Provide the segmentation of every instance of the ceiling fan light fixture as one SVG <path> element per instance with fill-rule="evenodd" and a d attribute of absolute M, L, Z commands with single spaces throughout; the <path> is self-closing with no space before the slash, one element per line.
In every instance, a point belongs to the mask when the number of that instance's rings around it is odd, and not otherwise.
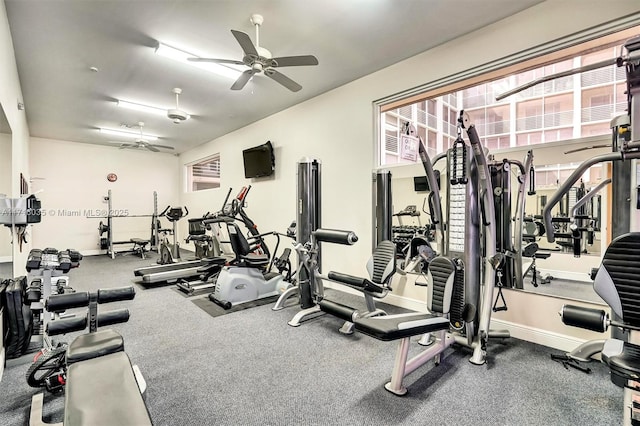
<path fill-rule="evenodd" d="M 156 136 L 142 133 L 138 131 L 130 131 L 110 129 L 103 128 L 99 128 L 99 132 L 107 135 L 123 137 L 130 138 L 143 138 L 148 141 L 155 141 L 159 138 Z"/>
<path fill-rule="evenodd" d="M 221 76 L 229 78 L 234 80 L 238 78 L 241 72 L 221 64 L 188 61 L 188 58 L 196 58 L 200 56 L 166 45 L 162 43 L 158 43 L 155 52 L 160 56 L 175 60 L 179 62 L 211 72 Z"/>

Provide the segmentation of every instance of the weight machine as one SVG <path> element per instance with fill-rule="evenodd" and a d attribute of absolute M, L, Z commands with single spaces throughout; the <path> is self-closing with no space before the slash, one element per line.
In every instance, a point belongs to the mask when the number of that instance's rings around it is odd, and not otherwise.
<path fill-rule="evenodd" d="M 390 290 L 388 285 L 395 270 L 395 245 L 389 240 L 381 241 L 367 265 L 370 278 L 361 278 L 334 271 L 325 274 L 321 274 L 321 242 L 348 245 L 354 244 L 358 239 L 354 232 L 320 228 L 321 206 L 321 162 L 316 159 L 304 158 L 298 162 L 297 185 L 297 240 L 294 246 L 298 256 L 297 286 L 290 287 L 283 292 L 272 309 L 279 310 L 284 308 L 288 299 L 296 295 L 299 297 L 301 310 L 287 323 L 291 326 L 298 327 L 309 317 L 328 313 L 345 321 L 339 332 L 352 335 L 354 319 L 385 314 L 382 310 L 376 308 L 374 299 L 384 297 Z M 337 301 L 326 299 L 324 292 L 323 280 L 336 282 L 362 292 L 366 303 L 367 311 L 360 311 Z"/>
<path fill-rule="evenodd" d="M 600 352 L 602 361 L 611 369 L 611 381 L 624 388 L 623 419 L 625 426 L 637 424 L 640 411 L 636 401 L 640 394 L 637 381 L 640 368 L 640 348 L 637 335 L 640 325 L 637 319 L 639 290 L 638 273 L 634 266 L 638 261 L 639 237 L 637 231 L 640 226 L 640 163 L 640 95 L 640 36 L 626 41 L 618 58 L 600 62 L 540 78 L 497 97 L 498 100 L 541 83 L 561 77 L 613 65 L 626 68 L 627 114 L 615 118 L 611 121 L 612 135 L 612 152 L 592 157 L 580 164 L 548 201 L 542 212 L 548 241 L 554 243 L 556 236 L 553 226 L 552 210 L 563 198 L 590 167 L 598 163 L 611 162 L 612 206 L 611 231 L 613 240 L 604 255 L 601 267 L 592 273 L 595 291 L 611 306 L 612 314 L 611 320 L 604 312 L 568 305 L 562 308 L 561 316 L 565 324 L 603 332 L 612 326 L 610 339 L 588 341 L 567 354 L 554 358 L 570 366 L 585 370 L 577 363 L 590 361 Z M 570 224 L 573 253 L 576 258 L 580 256 L 582 235 L 578 216 L 575 209 Z"/>
<path fill-rule="evenodd" d="M 160 254 L 160 242 L 159 233 L 166 230 L 160 229 L 160 223 L 158 219 L 157 198 L 157 192 L 153 192 L 153 213 L 150 215 L 114 215 L 112 200 L 112 191 L 108 189 L 108 194 L 103 198 L 107 203 L 107 216 L 87 216 L 91 218 L 106 219 L 106 224 L 100 220 L 98 228 L 100 249 L 105 251 L 113 260 L 117 254 L 124 254 L 131 253 L 139 255 L 142 259 L 146 258 L 145 254 L 150 250 L 146 247 L 149 245 L 151 250 L 157 250 Z M 124 217 L 151 217 L 151 222 L 150 239 L 132 238 L 128 240 L 118 241 L 113 241 L 113 219 Z M 132 244 L 131 248 L 128 250 L 115 251 L 114 245 L 124 245 L 126 244 Z"/>

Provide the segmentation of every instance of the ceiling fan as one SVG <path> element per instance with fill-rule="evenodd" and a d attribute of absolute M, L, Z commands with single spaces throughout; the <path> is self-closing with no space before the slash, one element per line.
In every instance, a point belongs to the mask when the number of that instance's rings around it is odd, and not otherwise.
<path fill-rule="evenodd" d="M 172 120 L 174 124 L 179 124 L 182 122 L 187 120 L 191 116 L 179 108 L 179 96 L 182 92 L 182 89 L 178 88 L 174 88 L 171 93 L 175 93 L 176 105 L 175 109 L 167 109 L 167 117 Z"/>
<path fill-rule="evenodd" d="M 144 138 L 142 130 L 144 126 L 144 122 L 138 122 L 138 127 L 140 131 L 140 137 L 136 138 L 133 142 L 129 143 L 116 142 L 120 145 L 120 149 L 145 149 L 154 152 L 160 152 L 160 149 L 174 150 L 174 148 L 170 146 L 155 144 L 153 144 L 146 140 Z"/>
<path fill-rule="evenodd" d="M 263 17 L 257 13 L 250 16 L 250 21 L 255 27 L 256 35 L 255 39 L 256 41 L 255 46 L 248 34 L 235 30 L 230 30 L 244 52 L 244 56 L 242 60 L 219 59 L 209 58 L 188 58 L 188 60 L 196 62 L 210 62 L 222 64 L 244 65 L 250 68 L 242 73 L 231 87 L 231 90 L 241 90 L 247 83 L 253 75 L 263 72 L 268 77 L 292 91 L 296 92 L 302 89 L 302 86 L 288 77 L 276 70 L 276 68 L 294 66 L 307 66 L 318 65 L 318 61 L 316 57 L 312 55 L 291 56 L 281 57 L 272 57 L 271 52 L 259 45 L 259 28 L 263 21 Z"/>

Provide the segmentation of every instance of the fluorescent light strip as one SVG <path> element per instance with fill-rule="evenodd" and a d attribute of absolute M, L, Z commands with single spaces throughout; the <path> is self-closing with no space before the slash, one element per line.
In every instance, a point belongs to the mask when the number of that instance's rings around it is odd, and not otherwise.
<path fill-rule="evenodd" d="M 143 138 L 149 141 L 155 141 L 159 138 L 156 136 L 142 133 L 138 132 L 119 130 L 111 129 L 99 128 L 100 133 L 116 136 L 122 137 L 133 138 Z"/>
<path fill-rule="evenodd" d="M 121 100 L 117 100 L 117 106 L 138 111 L 145 112 L 161 116 L 166 117 L 168 113 L 168 109 L 165 109 L 157 107 L 141 104 L 128 101 Z M 191 117 L 188 113 L 187 115 L 187 120 Z"/>
<path fill-rule="evenodd" d="M 145 112 L 162 116 L 166 116 L 168 110 L 160 108 L 141 104 L 122 100 L 117 100 L 117 106 L 125 108 Z"/>
<path fill-rule="evenodd" d="M 242 73 L 239 71 L 223 65 L 209 62 L 196 62 L 188 61 L 187 58 L 196 57 L 199 56 L 169 46 L 159 42 L 156 50 L 156 54 L 168 58 L 202 69 L 209 71 L 221 76 L 236 80 Z"/>

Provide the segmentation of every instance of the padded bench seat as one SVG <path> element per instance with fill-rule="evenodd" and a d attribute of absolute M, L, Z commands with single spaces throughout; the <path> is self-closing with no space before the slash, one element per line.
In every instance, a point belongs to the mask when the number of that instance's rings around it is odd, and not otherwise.
<path fill-rule="evenodd" d="M 72 341 L 67 350 L 66 359 L 68 365 L 93 358 L 123 351 L 124 349 L 124 340 L 120 334 L 110 329 L 105 329 L 92 333 L 84 334 L 77 337 Z"/>
<path fill-rule="evenodd" d="M 67 373 L 68 384 L 65 395 L 65 409 L 64 426 L 84 425 L 89 426 L 111 425 L 126 426 L 140 426 L 153 425 L 140 391 L 129 357 L 124 351 L 111 354 L 75 363 L 70 366 Z"/>
<path fill-rule="evenodd" d="M 390 341 L 441 330 L 445 330 L 449 328 L 449 321 L 446 317 L 423 313 L 409 313 L 402 314 L 364 318 L 357 319 L 355 322 L 355 328 L 362 333 L 383 341 Z"/>
<path fill-rule="evenodd" d="M 640 346 L 636 345 L 616 339 L 609 339 L 605 341 L 602 351 L 602 359 L 609 367 L 613 373 L 628 380 L 640 380 Z"/>

